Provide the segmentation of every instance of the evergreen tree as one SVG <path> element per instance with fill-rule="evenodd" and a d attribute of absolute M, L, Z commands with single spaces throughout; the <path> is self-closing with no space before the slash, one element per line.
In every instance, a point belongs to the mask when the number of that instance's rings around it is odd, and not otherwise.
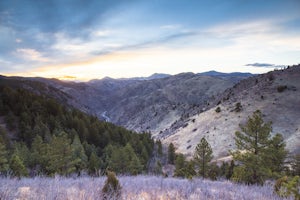
<path fill-rule="evenodd" d="M 31 160 L 30 167 L 34 169 L 34 172 L 38 174 L 41 173 L 45 172 L 46 170 L 45 171 L 47 164 L 48 160 L 47 151 L 47 144 L 43 143 L 43 141 L 40 135 L 37 135 L 33 140 L 31 148 Z"/>
<path fill-rule="evenodd" d="M 3 173 L 7 172 L 9 166 L 8 164 L 7 155 L 8 153 L 4 144 L 2 144 L 4 143 L 0 141 L 0 176 Z"/>
<path fill-rule="evenodd" d="M 281 177 L 280 173 L 282 173 L 285 169 L 284 162 L 286 157 L 288 153 L 289 152 L 285 150 L 286 143 L 285 145 L 284 140 L 281 134 L 277 134 L 271 139 L 270 139 L 268 148 L 266 150 L 265 156 L 264 160 L 267 161 L 267 166 L 269 166 L 273 177 L 277 178 Z"/>
<path fill-rule="evenodd" d="M 194 162 L 192 161 L 186 161 L 184 156 L 183 154 L 179 154 L 176 156 L 175 165 L 175 169 L 174 176 L 182 177 L 191 179 L 192 177 L 196 175 L 196 172 L 194 168 Z"/>
<path fill-rule="evenodd" d="M 90 175 L 96 175 L 98 170 L 100 169 L 101 161 L 99 157 L 97 156 L 95 152 L 92 152 L 90 158 L 89 157 L 88 167 L 88 171 Z"/>
<path fill-rule="evenodd" d="M 227 179 L 231 179 L 231 177 L 232 177 L 235 165 L 234 161 L 232 160 L 231 160 L 230 164 L 227 169 L 225 173 L 226 180 Z"/>
<path fill-rule="evenodd" d="M 155 164 L 154 173 L 158 175 L 161 175 L 163 171 L 162 170 L 162 165 L 160 161 L 158 159 Z"/>
<path fill-rule="evenodd" d="M 168 163 L 170 164 L 174 164 L 176 155 L 175 152 L 175 148 L 173 144 L 174 143 L 170 143 L 168 147 Z"/>
<path fill-rule="evenodd" d="M 208 174 L 208 172 L 209 164 L 213 157 L 212 153 L 213 155 L 212 149 L 210 145 L 204 137 L 200 140 L 200 142 L 196 147 L 193 158 L 196 166 L 198 167 L 198 175 L 203 176 L 201 177 L 206 178 Z"/>
<path fill-rule="evenodd" d="M 140 162 L 140 161 L 134 151 L 132 147 L 129 143 L 127 143 L 123 150 L 125 154 L 127 157 L 127 162 L 129 162 L 124 164 L 128 167 L 126 167 L 126 172 L 135 175 L 141 172 L 143 168 L 143 167 Z"/>
<path fill-rule="evenodd" d="M 137 154 L 133 154 L 131 158 L 130 159 L 129 166 L 128 164 L 129 169 L 128 169 L 130 174 L 132 175 L 136 175 L 142 172 L 143 166 L 140 162 L 140 161 L 136 155 Z"/>
<path fill-rule="evenodd" d="M 16 142 L 16 144 L 15 142 L 13 146 L 14 150 L 14 153 L 18 155 L 18 156 L 21 160 L 22 162 L 26 167 L 30 165 L 32 158 L 31 154 L 27 146 L 22 142 Z"/>
<path fill-rule="evenodd" d="M 221 176 L 220 175 L 220 169 L 218 165 L 214 163 L 212 164 L 210 164 L 208 171 L 208 177 L 212 180 L 217 180 L 217 177 Z"/>
<path fill-rule="evenodd" d="M 272 170 L 277 171 L 282 165 L 285 156 L 284 149 L 284 145 L 282 141 L 282 138 L 278 135 L 273 138 L 273 141 L 270 137 L 271 127 L 271 122 L 265 123 L 262 118 L 262 115 L 260 111 L 254 112 L 252 117 L 250 117 L 245 125 L 241 127 L 242 132 L 237 131 L 235 134 L 235 140 L 237 151 L 233 152 L 232 153 L 234 160 L 241 164 L 241 166 L 236 167 L 233 174 L 233 179 L 237 181 L 241 181 L 245 182 L 249 184 L 263 184 L 264 180 L 272 173 Z M 278 159 L 273 159 L 278 155 L 276 154 L 280 154 Z M 277 166 L 272 167 L 273 164 Z"/>
<path fill-rule="evenodd" d="M 160 140 L 158 140 L 156 141 L 157 147 L 157 151 L 159 156 L 162 156 L 163 154 L 162 148 L 162 144 Z"/>
<path fill-rule="evenodd" d="M 291 163 L 292 171 L 292 175 L 296 176 L 300 176 L 300 154 L 296 154 L 295 157 L 294 155 Z"/>
<path fill-rule="evenodd" d="M 12 175 L 20 178 L 22 176 L 28 176 L 28 172 L 22 161 L 17 154 L 13 154 L 10 160 L 10 168 L 12 171 Z"/>
<path fill-rule="evenodd" d="M 125 174 L 127 172 L 129 160 L 129 156 L 122 150 L 125 148 L 113 146 L 111 155 L 108 159 L 109 163 L 108 165 L 110 170 L 112 170 L 116 172 L 117 173 Z"/>
<path fill-rule="evenodd" d="M 183 154 L 179 154 L 176 156 L 175 165 L 175 169 L 174 176 L 183 177 L 187 176 L 186 175 L 185 170 L 186 166 L 186 162 Z"/>
<path fill-rule="evenodd" d="M 75 136 L 71 145 L 71 147 L 73 151 L 73 158 L 72 158 L 75 163 L 75 167 L 77 172 L 80 173 L 80 171 L 85 169 L 87 165 L 88 161 L 88 159 L 85 153 L 85 151 L 78 136 L 79 135 L 75 135 Z"/>
<path fill-rule="evenodd" d="M 54 174 L 57 173 L 63 175 L 67 175 L 75 171 L 76 169 L 75 167 L 78 162 L 78 160 L 74 160 L 74 151 L 70 143 L 71 143 L 70 139 L 67 137 L 66 133 L 62 132 L 61 133 L 58 137 L 54 136 L 53 137 L 49 145 L 48 153 L 48 157 L 49 157 L 47 169 L 50 174 Z"/>

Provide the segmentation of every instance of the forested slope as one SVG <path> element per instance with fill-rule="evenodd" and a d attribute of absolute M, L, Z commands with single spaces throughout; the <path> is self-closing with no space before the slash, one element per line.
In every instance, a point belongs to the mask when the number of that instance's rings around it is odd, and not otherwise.
<path fill-rule="evenodd" d="M 139 134 L 114 125 L 110 123 L 99 121 L 96 117 L 88 115 L 74 108 L 67 107 L 48 97 L 35 94 L 31 91 L 22 88 L 19 83 L 13 81 L 8 84 L 0 83 L 0 146 L 1 150 L 0 159 L 0 172 L 4 174 L 11 173 L 15 175 L 41 174 L 52 175 L 56 173 L 64 175 L 68 175 L 72 173 L 84 171 L 94 174 L 100 170 L 104 170 L 108 168 L 120 173 L 135 174 L 147 170 L 147 163 L 152 154 L 154 144 L 149 133 Z"/>

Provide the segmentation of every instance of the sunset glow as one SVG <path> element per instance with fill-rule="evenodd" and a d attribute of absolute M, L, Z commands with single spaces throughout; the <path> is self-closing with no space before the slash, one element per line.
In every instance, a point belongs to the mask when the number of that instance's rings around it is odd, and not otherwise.
<path fill-rule="evenodd" d="M 38 3 L 34 1 L 13 1 L 5 0 L 0 2 L 0 74 L 15 76 L 36 76 L 74 80 L 87 80 L 109 76 L 114 78 L 127 77 L 148 76 L 154 73 L 162 73 L 175 74 L 183 72 L 200 72 L 214 70 L 225 72 L 242 72 L 263 73 L 285 65 L 298 64 L 300 52 L 300 2 L 296 0 L 279 1 L 240 1 L 236 0 L 224 1 L 166 1 L 75 1 L 70 4 L 63 1 L 43 1 Z"/>

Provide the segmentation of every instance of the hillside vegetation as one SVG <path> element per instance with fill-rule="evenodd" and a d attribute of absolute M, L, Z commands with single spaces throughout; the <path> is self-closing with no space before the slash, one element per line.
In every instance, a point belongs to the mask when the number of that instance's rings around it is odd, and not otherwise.
<path fill-rule="evenodd" d="M 136 174 L 147 170 L 147 163 L 152 154 L 154 144 L 150 134 L 145 133 L 139 134 L 114 125 L 110 123 L 99 121 L 96 117 L 88 115 L 76 109 L 66 107 L 52 99 L 42 96 L 37 95 L 27 90 L 15 87 L 0 86 L 0 137 L 1 157 L 0 172 L 5 173 L 11 173 L 17 176 L 40 174 L 52 175 L 56 173 L 64 175 L 85 171 L 94 174 L 101 170 L 103 171 L 108 168 L 121 173 Z M 114 162 L 120 160 L 123 162 Z"/>
<path fill-rule="evenodd" d="M 177 122 L 159 135 L 163 143 L 173 143 L 179 152 L 191 157 L 199 139 L 205 137 L 211 145 L 214 152 L 215 158 L 226 158 L 229 154 L 229 150 L 235 149 L 234 136 L 235 132 L 240 130 L 239 125 L 245 124 L 249 116 L 258 109 L 262 112 L 263 119 L 267 122 L 272 122 L 272 135 L 279 133 L 283 136 L 287 148 L 291 153 L 296 154 L 300 152 L 300 103 L 300 66 L 296 65 L 283 70 L 279 70 L 260 75 L 254 76 L 241 81 L 233 87 L 228 89 L 211 103 L 211 108 L 206 111 L 188 117 Z"/>

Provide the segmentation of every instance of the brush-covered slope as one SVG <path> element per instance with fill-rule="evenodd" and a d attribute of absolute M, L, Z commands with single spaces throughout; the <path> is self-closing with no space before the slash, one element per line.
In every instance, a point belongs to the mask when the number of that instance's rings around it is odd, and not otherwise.
<path fill-rule="evenodd" d="M 177 121 L 186 118 L 190 115 L 201 112 L 208 102 L 212 101 L 226 90 L 234 85 L 236 81 L 251 75 L 251 74 L 238 75 L 220 74 L 209 76 L 205 74 L 182 73 L 177 75 L 172 76 L 163 74 L 155 74 L 149 77 L 143 78 L 119 79 L 106 78 L 97 80 L 93 80 L 85 83 L 65 82 L 53 79 L 33 78 L 43 83 L 60 91 L 67 96 L 66 102 L 71 105 L 85 112 L 96 116 L 101 119 L 114 123 L 139 132 L 145 131 L 149 131 L 155 135 L 169 127 Z"/>
<path fill-rule="evenodd" d="M 216 105 L 202 113 L 191 116 L 187 119 L 182 120 L 181 126 L 172 126 L 167 130 L 160 134 L 160 138 L 166 143 L 173 142 L 177 148 L 177 151 L 191 156 L 197 144 L 202 137 L 206 137 L 213 149 L 216 158 L 224 157 L 228 155 L 228 150 L 235 148 L 234 139 L 235 131 L 240 130 L 239 124 L 244 124 L 251 115 L 258 109 L 262 111 L 265 121 L 272 121 L 273 133 L 281 133 L 286 141 L 287 149 L 293 153 L 300 152 L 300 65 L 281 70 L 275 71 L 265 74 L 256 76 L 243 80 L 232 88 L 225 91 L 223 95 L 210 104 Z M 220 112 L 216 112 L 217 107 L 220 107 Z M 240 109 L 237 109 L 239 103 L 241 105 Z"/>

